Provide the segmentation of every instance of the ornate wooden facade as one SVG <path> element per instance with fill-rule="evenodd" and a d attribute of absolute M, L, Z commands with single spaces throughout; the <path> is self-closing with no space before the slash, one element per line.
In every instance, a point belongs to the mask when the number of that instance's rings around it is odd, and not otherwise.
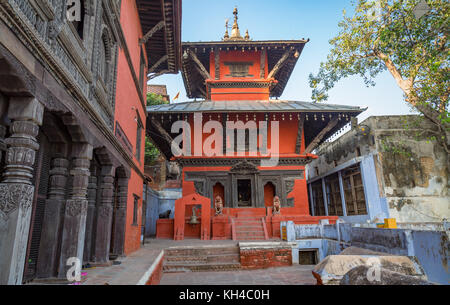
<path fill-rule="evenodd" d="M 136 124 L 132 130 L 127 124 L 135 121 L 121 117 L 117 109 L 139 107 L 140 115 L 145 123 L 146 110 L 144 97 L 146 73 L 151 50 L 140 44 L 138 39 L 144 36 L 140 23 L 149 21 L 145 15 L 140 15 L 132 1 L 119 1 L 84 0 L 74 1 L 36 0 L 29 1 L 7 0 L 0 2 L 0 174 L 0 284 L 18 284 L 38 278 L 58 277 L 65 280 L 68 259 L 75 257 L 82 263 L 108 264 L 111 255 L 118 256 L 128 253 L 125 231 L 128 231 L 132 193 L 142 194 L 143 165 L 134 157 L 136 146 L 126 140 L 136 133 Z M 173 23 L 171 30 L 164 31 L 164 41 L 171 41 L 170 45 L 159 46 L 175 54 L 179 39 L 171 33 L 179 31 L 179 15 L 174 16 L 175 11 L 167 11 L 163 17 L 160 9 L 154 15 L 165 20 L 167 25 Z M 133 98 L 124 99 L 117 95 L 121 86 L 134 89 Z M 136 25 L 134 33 L 127 30 L 125 23 L 131 21 Z M 124 74 L 132 76 L 123 83 L 117 81 Z M 68 11 L 79 10 L 74 19 L 69 16 Z M 139 2 L 163 4 L 160 0 Z M 139 243 L 140 235 L 129 237 Z M 136 64 L 136 59 L 143 59 L 143 65 Z M 177 8 L 182 1 L 174 0 Z M 137 46 L 127 45 L 133 40 Z M 142 52 L 134 54 L 141 46 Z M 126 68 L 118 71 L 121 64 Z"/>

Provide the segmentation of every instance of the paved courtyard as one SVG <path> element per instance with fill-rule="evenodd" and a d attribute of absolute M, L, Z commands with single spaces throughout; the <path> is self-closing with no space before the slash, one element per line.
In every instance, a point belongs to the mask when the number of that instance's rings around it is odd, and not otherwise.
<path fill-rule="evenodd" d="M 294 265 L 295 266 L 253 270 L 224 271 L 222 272 L 197 272 L 175 273 L 164 273 L 161 280 L 160 285 L 315 285 L 316 281 L 311 272 L 314 266 Z"/>

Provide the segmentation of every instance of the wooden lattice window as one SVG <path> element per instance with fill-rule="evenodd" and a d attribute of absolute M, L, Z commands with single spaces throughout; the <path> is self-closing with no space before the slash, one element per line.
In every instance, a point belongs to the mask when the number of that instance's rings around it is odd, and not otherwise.
<path fill-rule="evenodd" d="M 249 74 L 249 68 L 254 65 L 253 64 L 252 62 L 225 62 L 224 64 L 229 67 L 231 73 L 224 76 L 228 77 L 253 77 L 254 75 Z"/>
<path fill-rule="evenodd" d="M 339 184 L 339 179 L 337 175 L 337 174 L 331 176 L 326 178 L 325 182 L 326 186 L 326 192 L 328 207 L 328 215 L 337 216 L 343 216 L 343 210 L 342 205 L 341 194 Z"/>
<path fill-rule="evenodd" d="M 312 187 L 313 200 L 314 204 L 314 208 L 315 216 L 326 216 L 323 192 L 321 179 L 317 181 L 312 183 L 311 187 Z"/>
<path fill-rule="evenodd" d="M 343 178 L 344 192 L 347 211 L 347 216 L 354 215 L 366 215 L 367 213 L 366 203 L 363 183 L 359 164 L 343 171 Z"/>

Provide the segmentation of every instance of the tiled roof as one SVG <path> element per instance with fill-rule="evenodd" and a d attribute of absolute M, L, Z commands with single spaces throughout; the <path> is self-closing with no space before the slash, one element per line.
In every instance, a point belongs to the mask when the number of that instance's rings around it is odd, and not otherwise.
<path fill-rule="evenodd" d="M 277 100 L 263 101 L 248 100 L 248 101 L 237 100 L 235 101 L 208 101 L 188 102 L 148 106 L 146 110 L 150 113 L 175 113 L 198 112 L 273 112 L 345 112 L 360 113 L 366 110 L 365 108 L 343 105 L 338 105 L 322 103 L 316 103 L 296 101 Z"/>

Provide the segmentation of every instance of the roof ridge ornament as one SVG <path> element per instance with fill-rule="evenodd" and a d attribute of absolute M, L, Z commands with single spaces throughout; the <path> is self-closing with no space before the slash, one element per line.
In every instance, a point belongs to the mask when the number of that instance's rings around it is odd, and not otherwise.
<path fill-rule="evenodd" d="M 233 12 L 234 16 L 234 22 L 232 26 L 231 36 L 229 36 L 228 31 L 228 25 L 229 19 L 226 19 L 225 29 L 226 28 L 225 34 L 223 38 L 224 41 L 237 41 L 250 40 L 250 38 L 247 29 L 245 37 L 242 37 L 239 30 L 238 19 L 238 11 L 237 7 L 235 7 Z"/>

